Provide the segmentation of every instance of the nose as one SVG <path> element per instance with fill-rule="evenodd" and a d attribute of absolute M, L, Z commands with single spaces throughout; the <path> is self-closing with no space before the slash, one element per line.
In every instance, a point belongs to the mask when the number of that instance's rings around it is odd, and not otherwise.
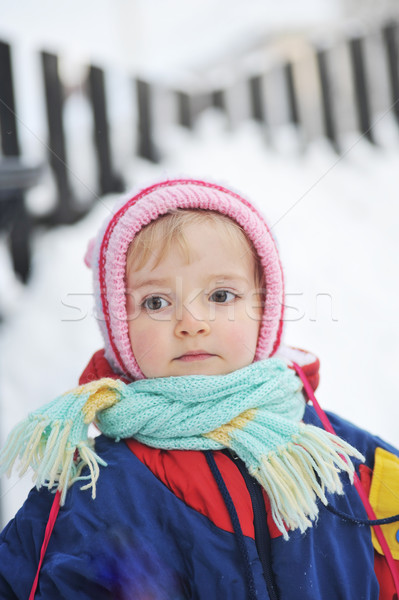
<path fill-rule="evenodd" d="M 205 318 L 205 316 L 198 311 L 193 312 L 191 307 L 183 307 L 182 310 L 181 317 L 177 321 L 175 329 L 175 334 L 179 337 L 183 337 L 201 335 L 207 335 L 210 331 L 210 327 L 209 320 Z"/>

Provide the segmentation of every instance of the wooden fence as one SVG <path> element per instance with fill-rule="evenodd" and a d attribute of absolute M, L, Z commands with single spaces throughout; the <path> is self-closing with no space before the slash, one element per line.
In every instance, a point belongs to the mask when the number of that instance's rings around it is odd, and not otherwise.
<path fill-rule="evenodd" d="M 129 107 L 130 115 L 118 130 L 131 141 L 125 142 L 125 153 L 155 162 L 161 159 L 158 141 L 160 131 L 173 124 L 193 129 L 200 114 L 210 106 L 223 111 L 233 126 L 246 119 L 253 119 L 269 133 L 264 139 L 272 143 L 274 134 L 284 125 L 291 124 L 298 133 L 302 146 L 316 137 L 327 138 L 337 153 L 343 152 L 342 139 L 348 131 L 356 132 L 373 144 L 379 144 L 373 123 L 381 114 L 387 114 L 399 126 L 399 68 L 398 63 L 399 23 L 392 21 L 362 35 L 339 38 L 327 46 L 304 40 L 288 52 L 279 52 L 279 58 L 244 70 L 231 63 L 229 81 L 223 85 L 211 83 L 216 79 L 205 72 L 195 86 L 191 81 L 169 86 L 123 73 L 119 75 L 119 84 L 124 79 L 125 108 Z M 1 144 L 0 167 L 0 229 L 7 232 L 15 271 L 24 282 L 29 276 L 30 233 L 38 224 L 50 227 L 75 222 L 86 213 L 99 195 L 121 191 L 124 187 L 124 167 L 120 165 L 119 133 L 115 134 L 116 113 L 123 119 L 123 113 L 117 105 L 120 100 L 118 82 L 108 85 L 113 76 L 112 70 L 93 65 L 86 66 L 78 86 L 65 83 L 60 66 L 61 58 L 49 52 L 41 52 L 37 57 L 39 80 L 31 94 L 43 97 L 45 120 L 45 151 L 38 152 L 33 165 L 27 165 L 24 147 L 20 140 L 21 128 L 30 128 L 25 119 L 21 117 L 15 83 L 16 68 L 13 63 L 13 48 L 4 41 L 0 43 L 0 122 Z M 87 187 L 87 197 L 84 202 L 79 201 L 71 178 L 70 127 L 66 126 L 68 102 L 78 94 L 84 98 L 90 116 L 91 144 L 76 148 L 72 156 L 89 151 L 95 168 L 95 183 Z M 52 209 L 37 217 L 27 210 L 24 200 L 25 191 L 39 181 L 44 171 L 51 176 L 55 196 Z"/>

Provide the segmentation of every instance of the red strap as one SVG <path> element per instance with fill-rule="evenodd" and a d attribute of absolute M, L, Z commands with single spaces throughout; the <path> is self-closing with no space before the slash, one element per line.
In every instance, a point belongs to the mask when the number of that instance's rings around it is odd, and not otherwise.
<path fill-rule="evenodd" d="M 313 390 L 306 377 L 302 369 L 295 362 L 293 365 L 304 386 L 308 398 L 312 403 L 326 431 L 336 435 L 336 434 L 327 416 L 316 400 Z M 374 530 L 390 569 L 396 590 L 399 598 L 399 575 L 390 549 L 383 533 L 379 525 L 374 525 Z M 358 476 L 354 472 L 354 484 L 357 491 L 364 506 L 369 519 L 376 521 L 377 517 L 371 505 Z"/>
<path fill-rule="evenodd" d="M 41 549 L 39 562 L 36 574 L 29 597 L 29 600 L 34 600 L 35 595 L 38 583 L 40 572 L 44 558 L 48 545 L 55 523 L 59 511 L 60 505 L 60 493 L 61 492 L 57 491 L 54 498 L 47 523 L 45 531 L 44 538 Z"/>

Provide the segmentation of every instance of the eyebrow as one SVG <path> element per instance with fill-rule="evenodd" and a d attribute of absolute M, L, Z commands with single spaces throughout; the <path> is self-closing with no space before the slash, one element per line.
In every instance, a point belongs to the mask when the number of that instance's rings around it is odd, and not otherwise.
<path fill-rule="evenodd" d="M 243 275 L 241 275 L 234 273 L 223 273 L 221 274 L 211 274 L 209 277 L 209 281 L 230 280 L 245 281 L 243 282 L 249 283 L 249 281 L 247 277 Z"/>
<path fill-rule="evenodd" d="M 170 288 L 171 286 L 171 277 L 166 277 L 164 278 L 153 278 L 142 280 L 138 279 L 138 281 L 133 283 L 132 289 L 138 290 L 144 287 L 153 286 L 164 286 Z M 221 274 L 212 274 L 208 277 L 208 281 L 214 281 L 235 280 L 250 283 L 247 277 L 239 275 L 235 273 L 223 273 Z"/>
<path fill-rule="evenodd" d="M 139 289 L 143 287 L 152 286 L 163 286 L 170 287 L 170 278 L 152 278 L 150 279 L 141 280 L 139 279 L 136 284 L 135 280 L 132 287 L 135 289 Z"/>

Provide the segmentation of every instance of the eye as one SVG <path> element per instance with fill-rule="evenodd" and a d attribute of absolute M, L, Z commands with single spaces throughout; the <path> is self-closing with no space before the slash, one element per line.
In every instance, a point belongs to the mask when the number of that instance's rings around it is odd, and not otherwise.
<path fill-rule="evenodd" d="M 227 290 L 219 289 L 221 290 L 217 290 L 210 295 L 210 301 L 218 303 L 225 303 L 230 301 L 236 298 L 236 294 L 233 293 Z"/>
<path fill-rule="evenodd" d="M 163 298 L 159 296 L 150 296 L 143 301 L 142 306 L 146 309 L 150 311 L 157 311 L 168 306 L 169 306 L 169 302 Z"/>

